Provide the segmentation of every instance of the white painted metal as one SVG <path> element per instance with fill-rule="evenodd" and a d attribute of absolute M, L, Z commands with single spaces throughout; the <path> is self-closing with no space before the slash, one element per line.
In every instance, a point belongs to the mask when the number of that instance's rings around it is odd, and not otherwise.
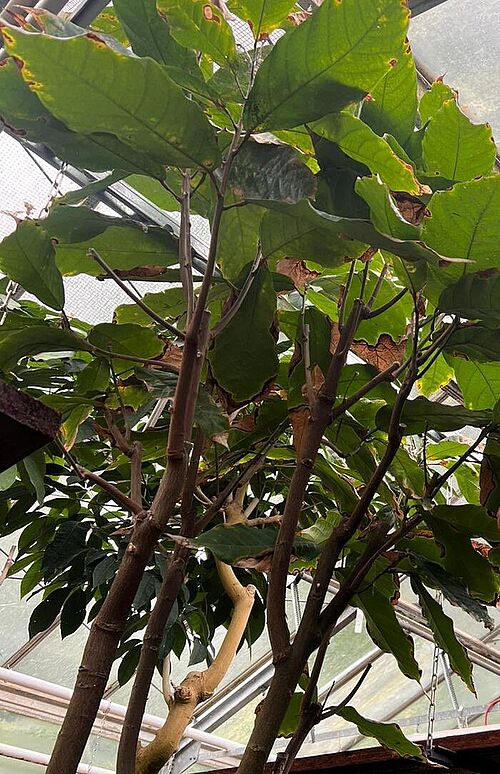
<path fill-rule="evenodd" d="M 43 766 L 47 766 L 51 757 L 46 754 L 0 743 L 0 756 L 6 757 L 12 759 L 19 760 Z M 114 774 L 111 770 L 85 764 L 79 764 L 77 771 L 78 774 Z"/>

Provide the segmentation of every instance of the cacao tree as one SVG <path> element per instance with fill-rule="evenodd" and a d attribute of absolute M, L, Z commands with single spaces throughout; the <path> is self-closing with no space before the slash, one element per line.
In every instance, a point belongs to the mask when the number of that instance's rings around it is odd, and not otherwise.
<path fill-rule="evenodd" d="M 316 702 L 316 688 L 335 624 L 349 604 L 363 610 L 373 642 L 393 655 L 406 678 L 419 681 L 420 668 L 393 611 L 402 575 L 409 577 L 434 636 L 457 674 L 474 691 L 471 663 L 434 591 L 488 625 L 498 592 L 500 481 L 500 273 L 500 177 L 495 170 L 495 146 L 489 126 L 473 124 L 459 108 L 455 91 L 438 81 L 417 101 L 417 75 L 406 36 L 410 12 L 401 0 L 325 0 L 301 11 L 292 1 L 115 0 L 114 8 L 89 31 L 38 8 L 30 23 L 1 27 L 7 57 L 0 65 L 0 116 L 6 129 L 30 143 L 43 143 L 62 161 L 106 176 L 87 188 L 55 201 L 44 218 L 26 217 L 0 244 L 0 271 L 31 296 L 7 302 L 0 331 L 0 367 L 3 378 L 61 413 L 60 438 L 1 476 L 0 534 L 20 533 L 12 573 L 23 573 L 21 592 L 39 599 L 30 621 L 31 637 L 59 620 L 63 638 L 88 621 L 92 625 L 72 697 L 47 772 L 76 772 L 116 658 L 121 684 L 135 676 L 118 755 L 118 774 L 157 773 L 175 750 L 196 706 L 217 689 L 243 637 L 251 644 L 267 625 L 276 669 L 239 769 L 242 774 L 261 773 L 291 702 L 300 708 L 292 738 L 274 771 L 286 773 L 312 725 L 335 713 L 404 755 L 422 755 L 397 727 L 364 719 L 346 700 L 326 709 Z M 179 233 L 100 213 L 89 206 L 89 198 L 120 179 L 179 216 Z M 131 300 L 116 307 L 112 321 L 94 324 L 65 314 L 64 277 L 86 274 L 120 286 Z M 169 654 L 188 650 L 193 664 L 207 663 L 166 696 L 170 711 L 153 743 L 136 751 L 141 722 L 155 667 L 168 678 Z M 314 577 L 297 632 L 291 632 L 284 604 L 289 575 L 308 571 Z M 190 219 L 195 213 L 210 221 L 210 243 L 206 255 L 198 255 L 191 244 Z M 256 43 L 247 51 L 235 44 L 231 13 L 247 24 Z M 140 296 L 128 282 L 151 281 L 152 291 Z M 211 644 L 221 626 L 228 628 L 218 653 Z"/>

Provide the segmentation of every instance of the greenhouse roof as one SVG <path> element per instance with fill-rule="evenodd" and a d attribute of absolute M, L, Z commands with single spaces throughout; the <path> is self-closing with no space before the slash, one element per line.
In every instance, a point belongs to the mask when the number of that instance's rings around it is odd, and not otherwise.
<path fill-rule="evenodd" d="M 3 625 L 0 640 L 0 774 L 35 774 L 49 755 L 66 708 L 87 633 L 84 627 L 61 642 L 57 619 L 43 634 L 27 639 L 28 621 L 37 599 L 20 599 L 20 578 L 1 576 L 1 568 L 11 555 L 17 534 L 0 539 L 0 614 Z M 489 121 L 500 138 L 500 34 L 500 2 L 496 0 L 409 0 L 413 14 L 410 37 L 423 88 L 439 77 L 459 92 L 461 107 L 476 121 Z M 338 623 L 335 649 L 328 655 L 324 668 L 320 697 L 346 695 L 369 663 L 373 665 L 365 681 L 360 709 L 379 720 L 396 720 L 408 734 L 424 734 L 428 724 L 428 691 L 431 685 L 435 654 L 431 635 L 409 587 L 404 586 L 397 613 L 404 630 L 414 636 L 416 653 L 424 671 L 420 686 L 402 678 L 393 657 L 374 647 L 358 614 L 350 609 Z M 169 772 L 201 771 L 234 765 L 250 733 L 254 712 L 270 680 L 273 668 L 268 637 L 264 633 L 250 651 L 241 649 L 227 677 L 214 696 L 201 705 Z M 450 606 L 444 606 L 453 619 L 475 665 L 477 697 L 472 697 L 441 655 L 437 672 L 436 730 L 482 727 L 486 713 L 493 723 L 500 721 L 500 705 L 489 708 L 498 695 L 500 668 L 500 613 L 496 613 L 494 630 L 488 631 Z M 97 178 L 89 173 L 61 165 L 45 148 L 25 143 L 4 132 L 0 135 L 0 238 L 15 227 L 11 214 L 31 209 L 42 212 L 54 195 L 75 189 Z M 130 684 L 120 687 L 115 673 L 110 681 L 80 770 L 89 774 L 111 774 Z M 138 219 L 177 231 L 178 214 L 167 212 L 126 183 L 118 182 L 96 196 L 95 205 L 103 212 L 132 215 Z M 69 313 L 76 316 L 85 314 L 90 322 L 108 321 L 122 294 L 118 288 L 82 275 L 65 279 Z M 346 750 L 366 744 L 338 717 L 321 722 L 304 745 L 303 755 Z M 76 24 L 89 25 L 108 3 L 104 0 L 48 0 L 38 4 L 56 13 L 69 13 Z M 159 677 L 155 677 L 143 724 L 142 739 L 149 739 L 165 715 L 165 706 Z M 298 621 L 308 582 L 307 578 L 296 583 L 292 578 L 287 592 L 290 620 Z M 202 262 L 209 234 L 207 222 L 200 218 L 193 223 L 194 245 Z M 4 756 L 18 747 L 39 753 L 39 764 Z M 185 675 L 188 659 L 173 662 L 173 679 Z M 5 19 L 16 3 L 0 0 Z M 235 22 L 236 34 L 246 35 L 244 27 Z M 136 283 L 137 289 L 150 288 L 150 284 Z M 20 5 L 32 6 L 36 3 L 23 0 Z M 285 745 L 277 743 L 276 752 Z"/>

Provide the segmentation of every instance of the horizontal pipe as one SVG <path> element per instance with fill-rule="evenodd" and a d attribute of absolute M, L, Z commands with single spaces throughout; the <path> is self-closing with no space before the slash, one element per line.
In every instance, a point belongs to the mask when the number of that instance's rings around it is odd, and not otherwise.
<path fill-rule="evenodd" d="M 68 704 L 72 697 L 73 691 L 68 688 L 19 672 L 0 667 L 0 684 L 10 685 L 31 690 L 42 696 L 44 695 L 59 699 Z M 187 738 L 218 749 L 227 750 L 233 750 L 236 743 L 210 733 L 199 730 L 192 726 L 187 726 L 183 736 Z M 99 711 L 107 716 L 113 715 L 121 720 L 125 719 L 126 707 L 103 699 L 100 704 Z M 163 718 L 146 713 L 143 717 L 143 724 L 157 730 L 165 723 Z"/>
<path fill-rule="evenodd" d="M 50 760 L 50 756 L 46 754 L 0 743 L 0 756 L 40 765 L 41 766 L 47 766 Z M 79 764 L 77 771 L 78 774 L 114 774 L 111 770 L 94 766 L 96 765 Z"/>

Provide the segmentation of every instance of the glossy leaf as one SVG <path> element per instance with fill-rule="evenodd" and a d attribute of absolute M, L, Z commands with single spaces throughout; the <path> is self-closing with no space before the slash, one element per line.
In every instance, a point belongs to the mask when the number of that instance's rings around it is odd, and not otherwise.
<path fill-rule="evenodd" d="M 232 193 L 238 199 L 271 199 L 293 204 L 305 198 L 313 198 L 316 190 L 315 177 L 302 158 L 289 146 L 255 142 L 247 142 L 239 152 L 232 167 L 229 182 Z"/>
<path fill-rule="evenodd" d="M 221 66 L 225 65 L 228 59 L 233 59 L 236 54 L 234 37 L 230 26 L 217 6 L 209 0 L 191 0 L 187 3 L 182 0 L 157 0 L 159 13 L 167 19 L 172 37 L 181 45 L 189 49 L 195 49 L 207 55 Z"/>
<path fill-rule="evenodd" d="M 378 135 L 391 134 L 404 146 L 412 132 L 416 123 L 417 101 L 417 77 L 415 65 L 409 45 L 405 43 L 396 64 L 370 91 L 370 98 L 362 102 L 361 117 Z"/>
<path fill-rule="evenodd" d="M 229 0 L 228 5 L 229 9 L 236 15 L 244 21 L 248 22 L 252 30 L 255 39 L 258 40 L 262 37 L 280 26 L 287 18 L 288 14 L 292 12 L 296 6 L 295 0 Z"/>
<path fill-rule="evenodd" d="M 486 363 L 466 360 L 462 358 L 455 358 L 446 356 L 454 370 L 456 380 L 463 394 L 464 404 L 468 409 L 481 410 L 486 410 L 495 404 L 500 394 L 500 369 L 497 363 Z"/>
<path fill-rule="evenodd" d="M 432 509 L 432 517 L 446 522 L 462 532 L 472 537 L 482 537 L 491 542 L 500 542 L 500 530 L 495 518 L 488 514 L 484 507 L 468 504 L 466 505 L 438 505 Z"/>
<path fill-rule="evenodd" d="M 353 102 L 361 100 L 396 63 L 406 33 L 408 13 L 397 0 L 349 0 L 339 3 L 335 0 L 325 0 L 309 19 L 292 30 L 278 41 L 259 69 L 244 114 L 247 128 L 261 127 L 271 129 L 292 128 L 302 123 L 312 121 L 327 113 L 339 110 Z"/>
<path fill-rule="evenodd" d="M 343 719 L 356 725 L 359 731 L 362 735 L 375 738 L 381 745 L 394 751 L 403 757 L 411 757 L 424 759 L 420 747 L 409 740 L 405 737 L 398 724 L 394 723 L 384 723 L 368 719 L 360 715 L 354 707 L 346 706 L 336 710 L 335 714 L 339 715 Z"/>
<path fill-rule="evenodd" d="M 486 274 L 466 274 L 459 279 L 457 283 L 450 285 L 443 290 L 439 299 L 439 310 L 456 315 L 462 318 L 488 320 L 500 323 L 500 271 L 496 269 Z"/>
<path fill-rule="evenodd" d="M 405 634 L 398 621 L 390 599 L 374 587 L 355 596 L 352 601 L 354 605 L 362 609 L 366 619 L 367 629 L 374 643 L 383 650 L 394 655 L 403 674 L 412 679 L 420 681 L 421 671 L 414 657 L 414 647 L 413 640 Z"/>
<path fill-rule="evenodd" d="M 84 622 L 86 617 L 87 597 L 83 589 L 79 588 L 73 592 L 65 602 L 61 611 L 61 623 L 60 621 L 61 636 L 63 639 L 76 631 Z"/>
<path fill-rule="evenodd" d="M 218 261 L 224 277 L 234 282 L 238 277 L 245 266 L 254 262 L 256 258 L 259 244 L 259 228 L 265 212 L 261 207 L 249 204 L 241 207 L 233 207 L 225 211 L 222 216 L 218 242 Z"/>
<path fill-rule="evenodd" d="M 54 248 L 48 233 L 33 221 L 25 220 L 18 225 L 17 229 L 0 243 L 0 271 L 51 308 L 59 310 L 64 307 L 64 289 L 61 275 L 56 265 Z"/>
<path fill-rule="evenodd" d="M 85 550 L 86 538 L 90 527 L 90 523 L 83 523 L 75 521 L 66 521 L 61 524 L 58 529 L 53 540 L 46 548 L 43 559 L 43 568 L 48 573 L 52 573 L 57 570 L 63 569 L 69 566 L 74 558 Z"/>
<path fill-rule="evenodd" d="M 41 632 L 45 631 L 54 622 L 60 611 L 68 595 L 68 588 L 60 588 L 53 591 L 47 596 L 36 606 L 31 615 L 29 623 L 29 634 L 30 638 Z"/>
<path fill-rule="evenodd" d="M 23 63 L 22 74 L 25 80 L 54 116 L 65 123 L 73 131 L 86 133 L 105 132 L 111 134 L 159 163 L 180 166 L 213 168 L 220 161 L 212 129 L 196 104 L 185 97 L 181 89 L 174 84 L 159 64 L 151 59 L 130 57 L 113 50 L 93 34 L 64 39 L 42 35 L 33 35 L 11 28 L 3 32 L 6 49 Z M 178 131 L 172 133 L 173 123 Z M 79 99 L 73 99 L 76 91 Z"/>
<path fill-rule="evenodd" d="M 456 94 L 451 87 L 446 84 L 441 80 L 437 80 L 432 83 L 430 88 L 424 91 L 419 103 L 419 112 L 423 125 L 436 114 L 446 102 L 456 99 Z"/>
<path fill-rule="evenodd" d="M 423 433 L 427 430 L 435 430 L 446 432 L 460 429 L 468 425 L 475 427 L 483 427 L 491 421 L 491 412 L 486 410 L 482 411 L 472 411 L 466 408 L 436 403 L 421 396 L 415 399 L 407 401 L 403 409 L 401 420 L 406 435 L 411 435 Z M 387 431 L 392 408 L 388 406 L 384 406 L 377 413 L 376 420 L 377 428 Z"/>
<path fill-rule="evenodd" d="M 313 123 L 311 127 L 316 134 L 333 142 L 348 156 L 368 167 L 372 173 L 378 175 L 382 181 L 388 185 L 391 190 L 404 191 L 415 194 L 420 193 L 420 186 L 415 177 L 413 169 L 408 163 L 400 159 L 394 152 L 386 140 L 379 136 L 365 123 L 346 111 L 336 114 L 329 115 L 318 122 Z"/>
<path fill-rule="evenodd" d="M 231 395 L 232 400 L 236 403 L 247 401 L 261 392 L 266 384 L 277 374 L 278 362 L 274 338 L 270 331 L 276 307 L 276 300 L 269 271 L 262 266 L 256 273 L 250 289 L 240 307 L 232 319 L 215 339 L 213 348 L 208 355 L 214 377 L 219 385 Z"/>
<path fill-rule="evenodd" d="M 453 182 L 465 181 L 490 173 L 495 162 L 496 148 L 490 126 L 486 124 L 473 124 L 470 120 L 459 108 L 455 100 L 449 100 L 433 115 L 425 132 L 422 143 L 423 168 L 426 174 L 440 177 Z"/>

